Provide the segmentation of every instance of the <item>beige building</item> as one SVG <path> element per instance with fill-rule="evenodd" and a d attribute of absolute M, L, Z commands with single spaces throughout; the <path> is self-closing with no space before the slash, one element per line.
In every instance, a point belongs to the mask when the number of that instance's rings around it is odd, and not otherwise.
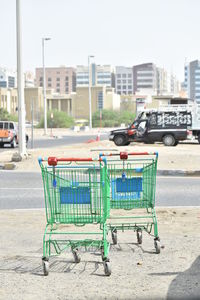
<path fill-rule="evenodd" d="M 16 114 L 17 112 L 17 105 L 18 107 L 17 100 L 17 89 L 5 88 L 0 88 L 0 108 L 6 109 L 10 114 Z"/>
<path fill-rule="evenodd" d="M 63 94 L 68 94 L 72 92 L 75 92 L 76 88 L 76 72 L 75 68 L 62 66 L 60 67 L 50 67 L 52 68 L 46 67 L 45 70 L 46 88 L 49 89 L 54 89 L 55 94 L 56 93 Z M 43 68 L 36 68 L 36 87 L 43 87 Z"/>
<path fill-rule="evenodd" d="M 115 93 L 113 88 L 107 88 L 104 86 L 94 86 L 96 87 L 91 87 L 91 96 L 92 110 L 92 114 L 98 110 L 104 109 L 115 110 L 119 110 L 120 108 L 120 96 L 116 94 Z M 72 113 L 73 117 L 77 119 L 81 118 L 85 119 L 89 119 L 89 104 L 88 87 L 77 87 L 77 89 L 76 93 L 71 95 L 72 97 Z"/>
<path fill-rule="evenodd" d="M 53 89 L 46 89 L 47 106 L 48 110 L 55 110 L 64 111 L 68 115 L 72 116 L 76 119 L 89 119 L 89 106 L 88 87 L 81 87 L 77 89 L 76 93 L 66 94 L 62 94 L 64 95 L 54 93 Z M 91 87 L 92 113 L 102 109 L 115 110 L 120 110 L 120 95 L 115 94 L 113 88 L 106 88 L 105 86 Z M 44 112 L 43 91 L 42 87 L 25 88 L 24 93 L 25 101 L 26 117 L 26 121 L 32 121 L 32 106 L 33 108 L 33 113 L 34 121 L 39 122 L 42 117 Z M 16 109 L 18 105 L 17 100 L 17 89 L 6 89 L 2 88 L 0 91 L 0 107 L 5 108 L 9 112 L 13 114 L 17 114 Z"/>

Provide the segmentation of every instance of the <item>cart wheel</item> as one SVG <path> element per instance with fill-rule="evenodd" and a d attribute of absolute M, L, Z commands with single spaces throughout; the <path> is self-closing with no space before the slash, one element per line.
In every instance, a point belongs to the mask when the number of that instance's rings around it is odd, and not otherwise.
<path fill-rule="evenodd" d="M 48 260 L 46 260 L 42 259 L 42 263 L 43 267 L 44 276 L 48 276 L 49 272 L 49 264 Z"/>
<path fill-rule="evenodd" d="M 161 246 L 160 245 L 160 241 L 159 240 L 155 240 L 154 243 L 157 255 L 158 254 L 160 253 Z"/>
<path fill-rule="evenodd" d="M 112 231 L 112 240 L 114 245 L 118 244 L 117 243 L 117 230 L 116 229 Z"/>
<path fill-rule="evenodd" d="M 136 233 L 137 235 L 137 240 L 138 244 L 142 244 L 142 231 L 140 229 L 136 231 L 138 232 Z"/>
<path fill-rule="evenodd" d="M 104 271 L 106 276 L 110 276 L 111 274 L 111 267 L 110 262 L 106 261 L 104 263 Z"/>
<path fill-rule="evenodd" d="M 81 259 L 80 255 L 78 251 L 78 249 L 74 249 L 73 251 L 72 249 L 72 255 L 73 253 L 75 263 L 80 263 Z"/>

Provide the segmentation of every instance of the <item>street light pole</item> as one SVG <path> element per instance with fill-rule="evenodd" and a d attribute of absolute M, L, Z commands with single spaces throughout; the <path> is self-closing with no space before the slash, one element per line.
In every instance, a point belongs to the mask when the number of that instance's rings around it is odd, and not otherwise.
<path fill-rule="evenodd" d="M 90 58 L 94 58 L 94 56 L 90 55 L 88 57 L 88 87 L 89 103 L 89 128 L 92 129 L 92 108 L 91 97 L 91 93 L 90 78 Z"/>
<path fill-rule="evenodd" d="M 44 47 L 45 41 L 47 41 L 51 39 L 49 38 L 42 38 L 42 54 L 43 70 L 43 90 L 44 106 L 44 135 L 47 135 L 47 109 L 46 92 L 46 83 L 45 66 L 45 54 Z"/>
<path fill-rule="evenodd" d="M 17 81 L 18 101 L 18 135 L 19 153 L 18 153 L 21 160 L 25 155 L 27 155 L 26 147 L 25 126 L 25 113 L 24 92 L 24 79 L 22 65 L 22 48 L 21 46 L 22 42 L 21 21 L 21 0 L 16 0 L 16 24 L 17 44 Z"/>

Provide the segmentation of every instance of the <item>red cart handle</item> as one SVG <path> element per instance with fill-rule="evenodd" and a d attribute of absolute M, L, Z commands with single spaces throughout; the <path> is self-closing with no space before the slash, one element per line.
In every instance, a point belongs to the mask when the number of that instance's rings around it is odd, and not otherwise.
<path fill-rule="evenodd" d="M 102 153 L 101 152 L 100 157 L 105 156 L 120 156 L 120 159 L 128 159 L 129 154 L 130 155 L 137 156 L 142 155 L 140 156 L 149 155 L 156 155 L 157 158 L 158 156 L 158 152 L 129 152 L 131 153 L 125 152 L 121 152 L 119 153 L 108 153 L 110 154 Z"/>
<path fill-rule="evenodd" d="M 48 157 L 48 165 L 52 166 L 56 166 L 58 162 L 86 162 L 97 161 L 97 160 L 96 160 L 92 158 L 62 158 L 52 157 Z M 104 159 L 100 158 L 98 160 L 99 161 L 102 161 Z"/>

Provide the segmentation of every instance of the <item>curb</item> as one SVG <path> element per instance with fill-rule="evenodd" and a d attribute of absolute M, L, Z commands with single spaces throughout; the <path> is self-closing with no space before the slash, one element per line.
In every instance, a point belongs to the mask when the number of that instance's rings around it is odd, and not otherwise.
<path fill-rule="evenodd" d="M 180 170 L 157 170 L 157 175 L 160 176 L 178 176 L 185 177 L 183 176 L 194 177 L 199 177 L 200 175 L 200 170 L 191 171 L 191 170 L 186 171 Z"/>

